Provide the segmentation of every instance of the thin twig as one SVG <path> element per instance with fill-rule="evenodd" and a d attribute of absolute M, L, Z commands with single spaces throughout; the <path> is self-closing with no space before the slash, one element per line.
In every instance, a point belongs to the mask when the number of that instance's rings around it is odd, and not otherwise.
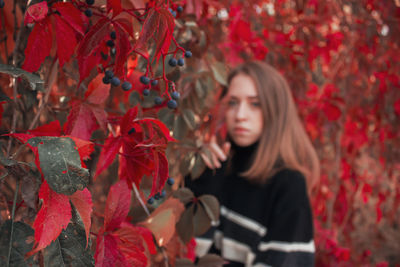
<path fill-rule="evenodd" d="M 7 260 L 7 267 L 9 267 L 11 253 L 12 245 L 13 229 L 13 225 L 15 214 L 16 204 L 19 188 L 19 184 L 20 182 L 18 178 L 17 180 L 16 187 L 14 197 L 12 209 L 11 220 L 11 228 L 10 235 L 9 248 Z"/>
<path fill-rule="evenodd" d="M 29 130 L 33 129 L 38 121 L 42 111 L 47 104 L 51 92 L 52 86 L 53 88 L 54 81 L 50 80 L 53 75 L 54 70 L 57 66 L 58 62 L 58 59 L 55 60 L 53 60 L 53 62 L 51 66 L 51 71 L 48 77 L 48 78 L 45 95 L 42 101 L 38 111 L 35 116 L 32 122 L 29 127 Z"/>
<path fill-rule="evenodd" d="M 136 183 L 132 183 L 133 188 L 136 196 L 139 201 L 139 202 L 144 210 L 149 217 L 150 213 L 147 207 L 143 201 L 137 188 L 135 184 Z"/>

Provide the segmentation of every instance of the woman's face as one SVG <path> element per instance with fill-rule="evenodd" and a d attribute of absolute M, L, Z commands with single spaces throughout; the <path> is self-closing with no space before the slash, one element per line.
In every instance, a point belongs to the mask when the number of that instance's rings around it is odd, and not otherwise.
<path fill-rule="evenodd" d="M 257 89 L 252 79 L 248 75 L 242 74 L 238 74 L 231 80 L 226 97 L 227 110 L 226 113 L 226 121 L 228 132 L 233 141 L 239 146 L 243 147 L 251 145 L 260 139 L 263 129 L 263 115 Z"/>

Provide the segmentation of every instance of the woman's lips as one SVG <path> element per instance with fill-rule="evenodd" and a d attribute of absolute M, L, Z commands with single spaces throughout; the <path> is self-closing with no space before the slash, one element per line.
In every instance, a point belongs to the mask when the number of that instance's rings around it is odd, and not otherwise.
<path fill-rule="evenodd" d="M 249 130 L 245 128 L 241 127 L 235 127 L 234 130 L 234 132 L 238 134 L 247 133 Z"/>

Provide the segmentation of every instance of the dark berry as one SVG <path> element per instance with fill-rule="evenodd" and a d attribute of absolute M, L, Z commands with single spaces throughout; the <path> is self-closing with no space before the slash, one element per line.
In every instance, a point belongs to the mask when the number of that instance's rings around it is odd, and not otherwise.
<path fill-rule="evenodd" d="M 135 128 L 131 128 L 128 132 L 128 134 L 132 134 L 136 132 Z"/>
<path fill-rule="evenodd" d="M 171 97 L 175 100 L 179 100 L 180 96 L 180 93 L 176 91 L 175 91 L 171 93 Z"/>
<path fill-rule="evenodd" d="M 168 63 L 170 66 L 175 67 L 177 64 L 177 60 L 175 58 L 171 58 Z"/>
<path fill-rule="evenodd" d="M 183 58 L 182 58 L 178 59 L 177 65 L 178 64 L 180 66 L 184 66 L 184 62 L 185 63 Z"/>
<path fill-rule="evenodd" d="M 121 86 L 124 91 L 128 91 L 132 89 L 132 84 L 130 82 L 124 81 L 126 82 L 123 82 Z"/>
<path fill-rule="evenodd" d="M 162 199 L 163 198 L 166 196 L 166 191 L 164 190 L 163 189 L 160 195 Z"/>
<path fill-rule="evenodd" d="M 140 81 L 141 83 L 146 85 L 150 83 L 150 79 L 146 76 L 144 76 L 144 75 L 140 77 Z"/>
<path fill-rule="evenodd" d="M 0 0 L 0 8 L 3 8 L 5 6 L 5 2 L 2 0 Z"/>
<path fill-rule="evenodd" d="M 143 92 L 144 97 L 145 96 L 149 96 L 150 94 L 150 90 L 148 89 L 144 89 Z"/>
<path fill-rule="evenodd" d="M 167 184 L 172 186 L 174 183 L 175 182 L 173 178 L 171 177 L 170 176 L 167 180 Z"/>
<path fill-rule="evenodd" d="M 178 6 L 177 9 L 178 12 L 182 12 L 183 11 L 183 7 L 182 6 Z"/>
<path fill-rule="evenodd" d="M 151 83 L 152 86 L 156 86 L 158 84 L 158 80 L 152 80 Z"/>
<path fill-rule="evenodd" d="M 173 11 L 170 13 L 174 16 L 172 17 L 176 17 L 177 13 L 174 11 Z"/>
<path fill-rule="evenodd" d="M 161 197 L 162 199 L 162 197 L 160 193 L 157 193 L 154 195 L 154 199 L 159 200 Z"/>
<path fill-rule="evenodd" d="M 171 99 L 171 101 L 170 99 L 167 103 L 167 107 L 171 109 L 175 109 L 177 106 L 177 102 L 176 101 Z"/>
<path fill-rule="evenodd" d="M 114 31 L 113 30 L 110 34 L 110 38 L 114 40 L 116 39 L 116 32 Z"/>
<path fill-rule="evenodd" d="M 188 58 L 192 57 L 192 52 L 190 51 L 185 51 L 185 54 L 184 54 L 186 58 Z"/>
<path fill-rule="evenodd" d="M 114 74 L 112 70 L 106 70 L 105 72 L 105 76 L 110 79 L 114 76 Z"/>
<path fill-rule="evenodd" d="M 154 100 L 154 103 L 157 105 L 161 105 L 162 103 L 162 98 L 158 96 L 156 96 Z"/>
<path fill-rule="evenodd" d="M 152 204 L 154 203 L 154 198 L 152 197 L 148 199 L 147 202 L 147 203 L 151 205 Z"/>
<path fill-rule="evenodd" d="M 95 1 L 96 0 L 86 0 L 86 3 L 89 5 L 93 5 Z"/>
<path fill-rule="evenodd" d="M 106 45 L 110 47 L 114 47 L 115 45 L 113 40 L 108 40 L 106 43 Z"/>
<path fill-rule="evenodd" d="M 89 9 L 88 9 L 84 11 L 84 13 L 87 17 L 91 17 L 92 15 L 92 11 Z"/>
<path fill-rule="evenodd" d="M 102 80 L 104 84 L 110 84 L 111 80 L 111 79 L 106 76 L 104 76 Z"/>
<path fill-rule="evenodd" d="M 114 86 L 119 86 L 120 84 L 120 79 L 117 77 L 113 77 L 111 80 L 111 84 Z"/>

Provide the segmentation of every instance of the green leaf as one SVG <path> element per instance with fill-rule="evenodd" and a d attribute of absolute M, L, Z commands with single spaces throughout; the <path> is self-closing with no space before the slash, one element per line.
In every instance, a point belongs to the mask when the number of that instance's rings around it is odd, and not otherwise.
<path fill-rule="evenodd" d="M 206 166 L 199 153 L 196 157 L 194 165 L 191 171 L 191 175 L 192 179 L 196 179 L 196 178 L 200 177 L 200 176 L 204 171 L 206 167 Z"/>
<path fill-rule="evenodd" d="M 203 206 L 209 218 L 213 221 L 218 221 L 219 219 L 219 209 L 220 211 L 219 204 L 217 198 L 211 195 L 203 195 L 199 197 L 199 200 Z"/>
<path fill-rule="evenodd" d="M 40 163 L 40 167 L 43 173 L 44 177 L 47 181 L 51 189 L 58 193 L 62 194 L 71 195 L 78 190 L 83 190 L 87 185 L 89 181 L 89 171 L 81 166 L 81 160 L 78 152 L 72 139 L 67 137 L 36 137 L 28 140 L 28 143 L 32 146 L 38 148 L 38 154 Z"/>
<path fill-rule="evenodd" d="M 173 192 L 173 197 L 177 198 L 178 199 L 184 204 L 186 204 L 192 201 L 194 197 L 194 196 L 193 192 L 189 189 L 184 187 L 182 187 Z"/>
<path fill-rule="evenodd" d="M 181 140 L 186 136 L 188 128 L 182 116 L 180 115 L 179 114 L 175 120 L 173 134 L 174 138 Z"/>
<path fill-rule="evenodd" d="M 184 119 L 187 125 L 190 130 L 194 130 L 196 127 L 195 116 L 194 112 L 190 109 L 184 109 L 182 113 Z"/>
<path fill-rule="evenodd" d="M 44 81 L 37 75 L 35 75 L 31 73 L 16 67 L 8 65 L 2 64 L 0 62 L 0 72 L 8 74 L 14 77 L 19 77 L 21 76 L 25 78 L 29 83 L 32 89 L 35 90 L 43 91 L 44 85 Z"/>
<path fill-rule="evenodd" d="M 185 210 L 182 214 L 180 219 L 176 225 L 176 229 L 178 234 L 181 239 L 185 244 L 189 242 L 194 235 L 194 223 L 193 219 L 194 205 L 191 205 L 190 207 Z"/>
<path fill-rule="evenodd" d="M 215 62 L 215 63 L 211 65 L 211 67 L 215 80 L 216 80 L 221 84 L 225 86 L 227 86 L 227 72 L 224 64 L 220 62 Z"/>
<path fill-rule="evenodd" d="M 178 258 L 175 263 L 175 267 L 195 267 L 195 266 L 189 259 L 183 258 Z"/>
<path fill-rule="evenodd" d="M 18 267 L 31 266 L 35 266 L 31 257 L 25 261 L 24 257 L 26 253 L 32 250 L 34 239 L 34 230 L 28 225 L 22 222 L 17 222 L 11 223 L 11 220 L 7 220 L 0 228 L 0 266 L 13 266 Z M 8 253 L 11 252 L 9 260 L 8 258 Z M 12 244 L 10 251 L 10 244 Z M 11 242 L 9 241 L 11 236 Z M 12 238 L 11 235 L 11 230 L 12 232 Z"/>
<path fill-rule="evenodd" d="M 86 239 L 85 230 L 80 226 L 78 224 L 70 223 L 67 228 L 61 232 L 60 236 L 47 247 L 43 250 L 44 262 L 44 266 L 68 266 L 75 267 L 94 266 L 94 259 L 91 251 L 89 245 L 86 249 Z"/>
<path fill-rule="evenodd" d="M 225 261 L 223 258 L 215 254 L 208 254 L 200 258 L 198 263 L 197 266 L 202 267 L 221 267 L 224 265 Z"/>
<path fill-rule="evenodd" d="M 198 203 L 197 205 L 197 209 L 194 215 L 193 220 L 194 234 L 195 236 L 199 236 L 203 234 L 209 229 L 211 225 L 211 221 L 202 205 Z"/>
<path fill-rule="evenodd" d="M 194 154 L 193 152 L 189 152 L 183 154 L 179 161 L 179 170 L 182 176 L 185 176 L 190 173 L 189 172 L 191 167 L 193 156 L 194 158 Z"/>
<path fill-rule="evenodd" d="M 162 108 L 164 109 L 160 109 L 160 110 L 158 113 L 158 117 L 168 128 L 168 129 L 172 130 L 174 125 L 175 117 L 174 113 L 169 109 L 167 108 Z"/>
<path fill-rule="evenodd" d="M 206 88 L 204 88 L 204 86 L 200 79 L 198 79 L 197 81 L 196 79 L 195 90 L 195 91 L 197 95 L 200 99 L 204 98 L 206 95 Z"/>

